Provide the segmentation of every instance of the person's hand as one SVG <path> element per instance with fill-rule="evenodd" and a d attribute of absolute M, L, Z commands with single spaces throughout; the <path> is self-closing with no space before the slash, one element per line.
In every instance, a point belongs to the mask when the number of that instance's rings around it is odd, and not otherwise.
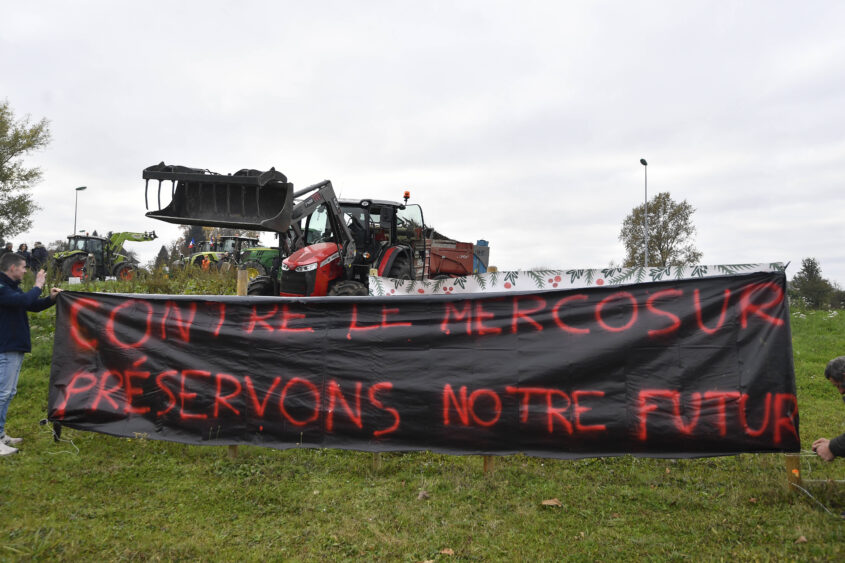
<path fill-rule="evenodd" d="M 39 289 L 43 288 L 44 285 L 46 280 L 46 271 L 42 269 L 43 270 L 39 270 L 36 276 L 35 286 L 39 287 Z"/>
<path fill-rule="evenodd" d="M 821 458 L 826 461 L 832 461 L 836 456 L 830 451 L 829 444 L 829 440 L 825 438 L 820 438 L 815 441 L 812 446 L 813 451 Z"/>
<path fill-rule="evenodd" d="M 63 290 L 59 288 L 54 287 L 50 289 L 50 296 L 53 301 L 55 301 L 59 293 L 61 293 Z"/>

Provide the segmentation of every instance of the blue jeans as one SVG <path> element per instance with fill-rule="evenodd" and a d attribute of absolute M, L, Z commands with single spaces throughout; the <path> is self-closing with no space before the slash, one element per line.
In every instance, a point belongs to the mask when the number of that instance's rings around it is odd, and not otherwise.
<path fill-rule="evenodd" d="M 5 352 L 0 354 L 0 436 L 5 435 L 5 427 L 6 417 L 9 405 L 16 392 L 17 383 L 24 356 L 24 352 Z"/>

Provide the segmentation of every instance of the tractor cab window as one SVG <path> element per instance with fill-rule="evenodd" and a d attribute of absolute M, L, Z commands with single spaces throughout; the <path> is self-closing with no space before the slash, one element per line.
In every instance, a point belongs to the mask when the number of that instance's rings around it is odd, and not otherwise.
<path fill-rule="evenodd" d="M 308 217 L 306 224 L 306 244 L 309 245 L 321 242 L 325 242 L 331 240 L 332 234 L 331 225 L 328 219 L 328 214 L 324 203 Z"/>
<path fill-rule="evenodd" d="M 76 239 L 71 239 L 68 250 L 81 250 L 85 251 L 86 249 L 85 243 L 85 239 L 78 238 Z"/>
<path fill-rule="evenodd" d="M 236 249 L 237 239 L 224 239 L 220 251 L 225 252 L 234 253 Z"/>
<path fill-rule="evenodd" d="M 408 244 L 421 243 L 424 236 L 424 224 L 422 211 L 420 205 L 407 205 L 402 209 L 397 209 L 396 216 L 397 241 Z"/>
<path fill-rule="evenodd" d="M 86 250 L 90 253 L 97 255 L 102 254 L 103 250 L 103 241 L 98 239 L 89 239 L 86 246 L 87 246 Z"/>
<path fill-rule="evenodd" d="M 252 248 L 258 246 L 259 242 L 257 239 L 237 239 L 236 250 L 242 252 L 249 248 Z"/>
<path fill-rule="evenodd" d="M 359 250 L 363 250 L 367 245 L 369 238 L 369 226 L 371 222 L 370 214 L 366 208 L 354 206 L 344 206 L 342 209 L 344 213 L 344 218 L 352 236 Z"/>

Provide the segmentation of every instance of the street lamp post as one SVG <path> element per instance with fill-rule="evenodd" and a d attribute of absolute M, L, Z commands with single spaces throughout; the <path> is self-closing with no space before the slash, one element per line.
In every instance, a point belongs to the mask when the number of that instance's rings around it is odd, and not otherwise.
<path fill-rule="evenodd" d="M 648 163 L 644 158 L 640 158 L 640 163 L 644 166 L 645 180 L 645 198 L 644 217 L 645 249 L 643 266 L 646 267 L 648 266 L 648 212 L 647 205 L 648 201 L 647 192 L 647 167 Z"/>
<path fill-rule="evenodd" d="M 78 195 L 79 192 L 87 189 L 87 186 L 82 186 L 75 188 L 75 198 L 74 219 L 74 223 L 73 234 L 76 235 L 77 219 Z"/>

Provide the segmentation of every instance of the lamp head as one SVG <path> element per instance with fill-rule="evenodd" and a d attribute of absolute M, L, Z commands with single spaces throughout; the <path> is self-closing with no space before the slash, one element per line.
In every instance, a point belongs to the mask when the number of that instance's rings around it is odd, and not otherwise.
<path fill-rule="evenodd" d="M 77 191 L 81 191 L 87 189 L 87 186 L 81 186 L 74 189 Z"/>
<path fill-rule="evenodd" d="M 641 157 L 640 162 L 643 166 L 647 166 L 648 165 L 647 161 L 643 158 L 642 159 Z"/>

